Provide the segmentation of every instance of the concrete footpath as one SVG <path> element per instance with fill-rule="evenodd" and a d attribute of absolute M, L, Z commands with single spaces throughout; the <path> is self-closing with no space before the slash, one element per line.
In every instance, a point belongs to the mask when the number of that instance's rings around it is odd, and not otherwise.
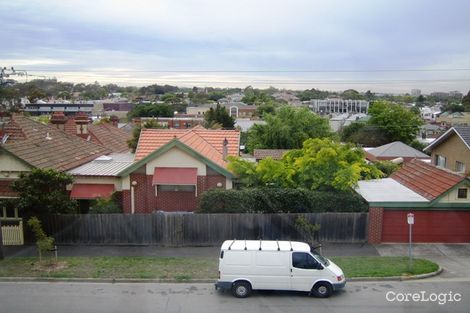
<path fill-rule="evenodd" d="M 77 246 L 58 246 L 58 255 L 61 256 L 141 256 L 167 257 L 212 257 L 217 258 L 220 250 L 220 246 L 200 247 L 172 247 L 150 246 L 104 246 L 81 245 Z M 322 246 L 322 254 L 326 256 L 378 256 L 379 254 L 373 245 L 365 244 L 347 244 L 327 243 Z M 36 256 L 36 246 L 32 245 L 28 246 L 8 246 L 4 247 L 5 257 L 15 257 Z"/>

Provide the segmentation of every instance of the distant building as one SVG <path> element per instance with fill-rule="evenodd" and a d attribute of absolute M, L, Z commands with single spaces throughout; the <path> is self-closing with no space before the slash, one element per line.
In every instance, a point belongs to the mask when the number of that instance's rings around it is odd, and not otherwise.
<path fill-rule="evenodd" d="M 335 132 L 341 130 L 342 128 L 352 124 L 354 122 L 368 118 L 368 115 L 363 113 L 353 114 L 343 113 L 345 114 L 340 114 L 332 117 L 329 121 L 330 128 Z"/>
<path fill-rule="evenodd" d="M 463 96 L 463 94 L 461 92 L 457 91 L 450 91 L 449 94 L 450 97 L 455 98 L 462 98 Z"/>
<path fill-rule="evenodd" d="M 218 105 L 225 107 L 230 116 L 237 118 L 250 118 L 256 115 L 257 107 L 254 105 L 248 105 L 242 102 L 233 102 L 229 103 L 222 103 Z M 216 108 L 217 104 L 204 104 L 206 105 L 195 106 L 186 108 L 186 114 L 190 115 L 203 116 L 205 112 L 209 111 L 211 108 L 214 109 Z"/>
<path fill-rule="evenodd" d="M 367 114 L 369 107 L 369 102 L 364 100 L 355 100 L 347 99 L 334 98 L 322 100 L 318 99 L 313 99 L 307 102 L 310 109 L 314 112 L 321 115 L 333 113 L 351 113 L 349 114 L 358 113 L 363 113 Z"/>
<path fill-rule="evenodd" d="M 445 112 L 441 114 L 440 114 L 436 121 L 438 123 L 442 126 L 446 127 L 457 126 L 469 126 L 470 124 L 470 112 Z"/>
<path fill-rule="evenodd" d="M 435 122 L 437 118 L 441 113 L 440 108 L 438 107 L 424 107 L 420 109 L 421 115 L 422 118 L 427 121 Z"/>
<path fill-rule="evenodd" d="M 94 107 L 94 103 L 48 103 L 41 101 L 40 103 L 39 101 L 36 103 L 26 104 L 24 111 L 29 113 L 34 116 L 41 115 L 48 115 L 54 112 L 64 112 L 65 115 L 74 115 L 79 112 L 84 112 L 91 115 Z"/>
<path fill-rule="evenodd" d="M 421 90 L 419 89 L 412 89 L 411 92 L 411 96 L 416 97 L 420 96 L 421 94 Z"/>

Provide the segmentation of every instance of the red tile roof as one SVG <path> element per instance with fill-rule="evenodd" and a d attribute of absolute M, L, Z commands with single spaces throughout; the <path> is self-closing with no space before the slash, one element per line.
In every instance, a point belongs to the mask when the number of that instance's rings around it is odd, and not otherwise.
<path fill-rule="evenodd" d="M 9 136 L 5 144 L 0 145 L 0 148 L 5 149 L 20 159 L 33 166 L 39 168 L 53 168 L 59 170 L 68 170 L 88 162 L 102 155 L 111 153 L 111 150 L 101 145 L 86 141 L 76 136 L 69 135 L 53 126 L 40 123 L 21 115 L 13 115 L 10 122 L 5 129 L 5 134 L 10 134 L 9 129 L 13 129 L 12 136 Z M 18 136 L 19 132 L 22 136 Z"/>
<path fill-rule="evenodd" d="M 426 198 L 432 201 L 460 182 L 465 179 L 465 177 L 445 170 L 432 165 L 428 164 L 416 159 L 412 160 L 412 161 L 405 163 L 401 169 L 391 175 L 391 178 Z"/>
<path fill-rule="evenodd" d="M 88 126 L 89 132 L 92 136 L 92 141 L 100 144 L 110 149 L 114 152 L 126 152 L 130 150 L 127 142 L 132 136 L 131 134 L 126 132 L 111 124 L 107 123 L 102 123 L 100 124 L 93 124 Z"/>
<path fill-rule="evenodd" d="M 117 153 L 126 152 L 130 151 L 127 142 L 133 135 L 109 123 L 101 123 L 99 124 L 88 124 L 88 133 L 92 142 L 99 144 Z M 64 125 L 64 131 L 69 134 L 77 136 L 77 127 L 74 118 L 69 118 Z M 88 138 L 79 137 L 85 140 Z"/>
<path fill-rule="evenodd" d="M 270 157 L 275 160 L 281 160 L 284 155 L 285 154 L 292 150 L 286 149 L 254 149 L 253 156 L 254 156 L 256 160 L 261 160 Z"/>
<path fill-rule="evenodd" d="M 208 130 L 201 127 L 197 127 L 188 130 L 174 129 L 169 130 L 163 129 L 143 129 L 141 133 L 135 156 L 136 161 L 140 160 L 172 140 L 177 139 L 181 142 L 200 154 L 222 167 L 226 167 L 226 163 L 223 158 L 224 140 L 227 139 L 227 156 L 239 156 L 239 139 L 240 133 L 236 130 Z"/>

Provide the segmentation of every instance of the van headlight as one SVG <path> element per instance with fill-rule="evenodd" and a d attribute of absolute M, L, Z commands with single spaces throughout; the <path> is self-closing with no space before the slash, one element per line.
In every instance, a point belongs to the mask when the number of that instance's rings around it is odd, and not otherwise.
<path fill-rule="evenodd" d="M 336 276 L 337 280 L 337 281 L 341 281 L 344 280 L 344 275 L 339 275 L 341 276 Z"/>

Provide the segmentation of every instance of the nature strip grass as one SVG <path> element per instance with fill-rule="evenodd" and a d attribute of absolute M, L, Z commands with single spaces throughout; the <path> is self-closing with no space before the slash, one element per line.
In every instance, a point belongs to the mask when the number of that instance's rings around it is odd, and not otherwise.
<path fill-rule="evenodd" d="M 105 279 L 158 279 L 184 281 L 194 279 L 216 279 L 218 275 L 218 259 L 205 257 L 60 257 L 56 266 L 47 261 L 40 264 L 35 257 L 13 257 L 0 261 L 0 277 L 25 277 L 48 278 L 82 278 Z M 412 272 L 408 272 L 408 259 L 404 257 L 375 257 L 356 256 L 352 257 L 330 257 L 333 261 L 342 268 L 347 278 L 360 277 L 383 277 L 424 274 L 436 271 L 439 267 L 436 263 L 423 259 L 414 259 Z"/>

